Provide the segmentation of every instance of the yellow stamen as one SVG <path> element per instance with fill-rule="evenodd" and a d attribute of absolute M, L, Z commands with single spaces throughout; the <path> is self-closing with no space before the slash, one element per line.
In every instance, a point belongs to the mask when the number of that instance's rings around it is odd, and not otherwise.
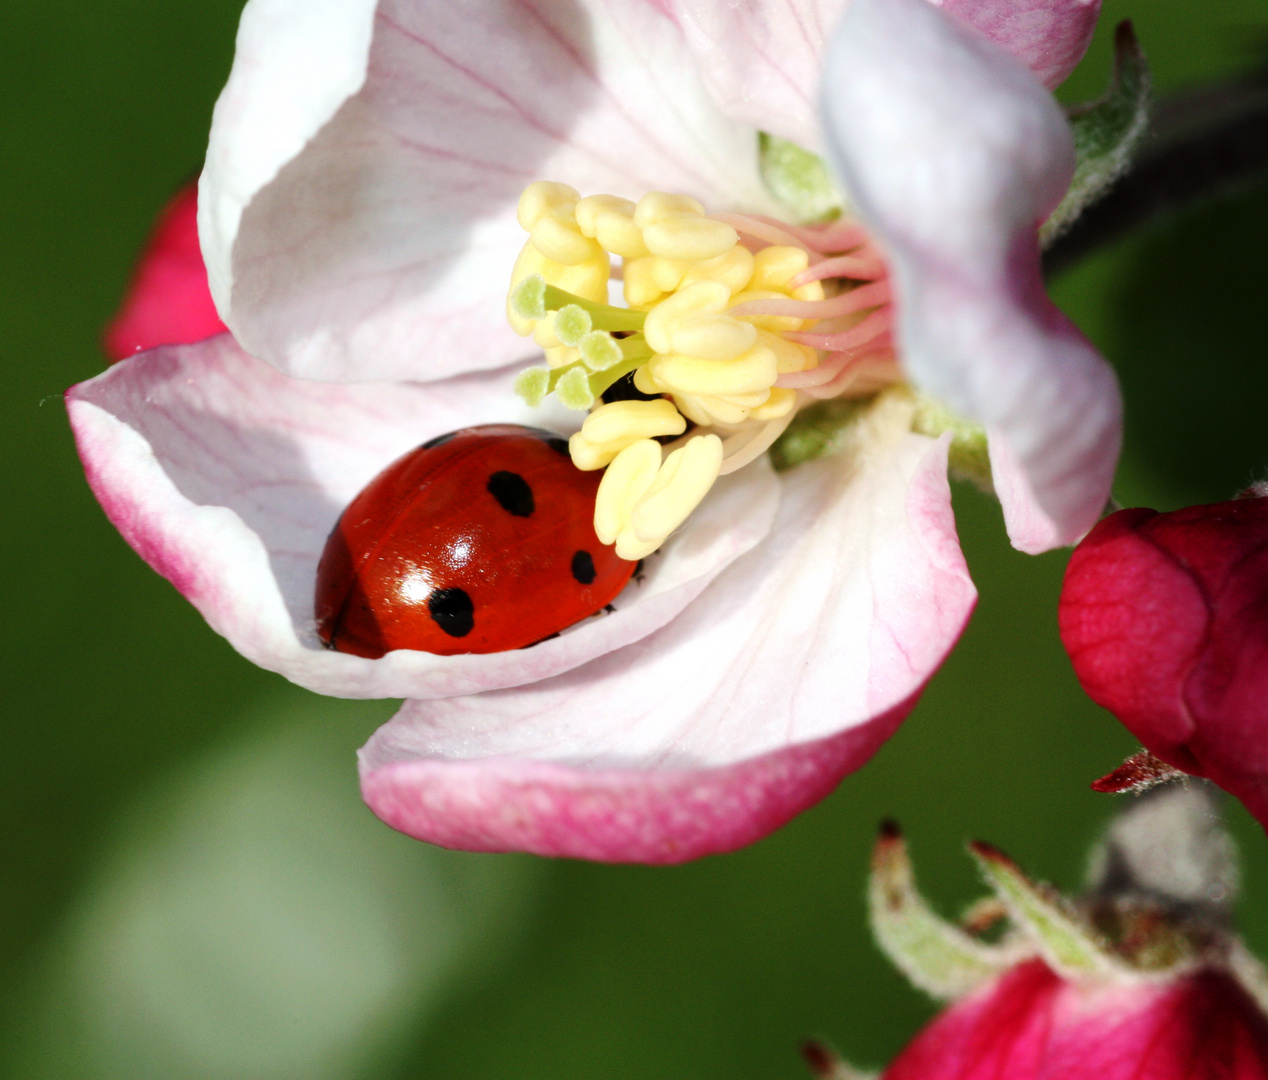
<path fill-rule="evenodd" d="M 597 537 L 603 544 L 614 544 L 623 529 L 627 526 L 634 507 L 651 486 L 662 464 L 660 445 L 651 438 L 631 444 L 620 452 L 606 469 L 597 492 L 594 524 Z"/>
<path fill-rule="evenodd" d="M 761 345 L 756 345 L 735 359 L 721 362 L 674 354 L 654 356 L 648 363 L 647 370 L 663 392 L 724 396 L 768 391 L 773 385 L 777 376 L 776 359 L 773 352 Z"/>
<path fill-rule="evenodd" d="M 627 559 L 642 558 L 654 551 L 681 525 L 707 494 L 717 478 L 723 459 L 722 443 L 718 435 L 709 435 L 692 437 L 686 445 L 668 455 L 648 490 L 634 507 L 628 526 L 618 536 L 616 549 L 619 556 Z"/>
<path fill-rule="evenodd" d="M 706 215 L 699 201 L 681 194 L 649 192 L 636 203 L 610 195 L 581 196 L 566 184 L 532 183 L 523 193 L 516 213 L 529 236 L 513 270 L 507 316 L 518 333 L 533 336 L 551 366 L 521 373 L 515 390 L 533 405 L 552 392 L 565 406 L 593 410 L 568 445 L 575 464 L 585 470 L 606 469 L 596 501 L 595 533 L 625 558 L 639 559 L 657 549 L 707 493 L 731 453 L 750 461 L 784 428 L 797 406 L 800 391 L 776 386 L 778 377 L 811 371 L 821 363 L 821 352 L 785 337 L 816 325 L 825 315 L 800 315 L 790 301 L 821 301 L 825 295 L 821 281 L 791 286 L 810 269 L 810 252 L 789 242 L 765 246 L 740 238 L 733 224 Z M 615 381 L 630 372 L 636 389 L 656 400 L 601 402 L 600 397 Z M 612 258 L 621 258 L 625 308 L 607 303 Z M 665 458 L 657 438 L 685 435 L 688 421 L 702 428 Z M 747 314 L 743 305 L 765 301 L 793 314 Z"/>
<path fill-rule="evenodd" d="M 673 452 L 661 464 L 659 444 L 650 439 L 636 442 L 620 452 L 609 466 L 599 487 L 595 518 L 596 533 L 602 543 L 615 543 L 617 556 L 632 560 L 640 559 L 654 551 L 681 525 L 704 497 L 716 479 L 722 463 L 722 441 L 713 434 L 691 438 L 686 445 Z"/>
<path fill-rule="evenodd" d="M 656 437 L 681 435 L 686 429 L 686 421 L 668 400 L 658 399 L 654 401 L 621 401 L 601 405 L 590 414 L 579 431 L 569 439 L 570 453 L 577 467 L 587 471 L 605 467 L 622 451 L 636 442 Z"/>

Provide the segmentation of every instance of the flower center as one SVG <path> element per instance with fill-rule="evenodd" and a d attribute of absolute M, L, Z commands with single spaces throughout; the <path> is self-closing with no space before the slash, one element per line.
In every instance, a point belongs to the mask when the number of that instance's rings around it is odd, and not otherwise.
<path fill-rule="evenodd" d="M 824 225 L 797 228 L 763 217 L 735 214 L 706 215 L 700 202 L 686 196 L 651 192 L 635 203 L 609 195 L 582 196 L 567 185 L 539 181 L 524 189 L 517 218 L 529 235 L 512 273 L 507 315 L 513 328 L 543 348 L 548 366 L 528 369 L 516 379 L 516 392 L 534 406 L 551 392 L 567 407 L 591 411 L 568 445 L 575 465 L 582 470 L 606 469 L 596 500 L 595 533 L 623 559 L 640 559 L 656 550 L 699 504 L 718 476 L 734 471 L 766 452 L 804 405 L 832 397 L 868 395 L 897 380 L 887 273 L 883 260 L 859 225 L 841 220 Z M 609 281 L 620 278 L 626 307 L 609 304 Z M 615 386 L 621 379 L 634 385 L 620 394 Z"/>

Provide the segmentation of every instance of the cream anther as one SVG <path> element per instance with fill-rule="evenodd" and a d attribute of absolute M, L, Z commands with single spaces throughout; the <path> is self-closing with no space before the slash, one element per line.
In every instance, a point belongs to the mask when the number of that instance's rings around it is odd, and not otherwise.
<path fill-rule="evenodd" d="M 775 353 L 761 345 L 756 345 L 745 353 L 732 360 L 714 361 L 673 354 L 654 356 L 645 367 L 655 383 L 665 392 L 713 396 L 724 396 L 756 393 L 771 389 L 778 375 Z"/>
<path fill-rule="evenodd" d="M 649 312 L 644 327 L 644 334 L 649 346 L 656 353 L 682 352 L 687 355 L 719 360 L 733 358 L 751 347 L 756 342 L 756 331 L 752 325 L 721 314 L 731 297 L 728 288 L 719 282 L 703 281 L 685 287 L 659 303 Z"/>
<path fill-rule="evenodd" d="M 782 374 L 807 370 L 816 367 L 820 361 L 820 356 L 817 350 L 809 346 L 790 341 L 778 334 L 758 329 L 758 342 L 772 351 L 776 358 L 777 371 Z"/>
<path fill-rule="evenodd" d="M 653 440 L 647 439 L 632 444 L 621 451 L 607 468 L 597 491 L 594 523 L 596 534 L 601 543 L 613 544 L 628 523 L 635 506 L 651 486 L 661 466 L 662 458 L 660 445 Z"/>
<path fill-rule="evenodd" d="M 691 266 L 689 262 L 649 256 L 627 261 L 624 268 L 624 296 L 627 303 L 636 308 L 645 308 L 656 302 L 661 296 L 676 289 Z"/>
<path fill-rule="evenodd" d="M 725 285 L 732 294 L 739 293 L 747 287 L 751 279 L 754 266 L 754 255 L 742 245 L 736 244 L 723 254 L 714 258 L 698 262 L 688 270 L 681 280 L 681 285 L 687 285 L 702 281 L 715 281 Z"/>
<path fill-rule="evenodd" d="M 821 300 L 823 296 L 822 285 L 816 280 L 795 288 L 789 289 L 791 281 L 807 269 L 809 261 L 808 253 L 800 247 L 784 246 L 771 246 L 761 250 L 754 256 L 754 269 L 748 288 L 755 291 L 772 290 L 799 300 Z"/>
<path fill-rule="evenodd" d="M 634 507 L 627 526 L 617 535 L 616 554 L 625 559 L 643 558 L 658 548 L 686 519 L 699 504 L 717 479 L 723 458 L 722 441 L 716 434 L 692 437 L 686 444 L 668 456 L 647 491 Z"/>
<path fill-rule="evenodd" d="M 795 406 L 797 395 L 795 390 L 776 387 L 771 389 L 766 402 L 757 406 L 750 410 L 750 418 L 759 421 L 768 421 L 784 417 L 791 413 Z"/>
<path fill-rule="evenodd" d="M 577 204 L 576 219 L 582 233 L 597 240 L 602 247 L 613 254 L 626 259 L 643 257 L 649 254 L 640 229 L 634 222 L 635 205 L 627 200 L 607 195 L 597 195 L 584 198 Z"/>
<path fill-rule="evenodd" d="M 643 240 L 651 254 L 663 258 L 694 261 L 714 258 L 724 254 L 738 243 L 738 235 L 730 225 L 704 217 L 686 217 L 654 223 L 643 228 Z"/>
<path fill-rule="evenodd" d="M 579 193 L 567 185 L 545 182 L 531 184 L 522 194 L 517 207 L 517 219 L 522 228 L 529 232 L 532 245 L 547 259 L 570 266 L 593 260 L 603 255 L 600 244 L 582 234 L 575 217 Z"/>
<path fill-rule="evenodd" d="M 688 196 L 661 192 L 648 192 L 640 198 L 634 213 L 634 222 L 641 228 L 667 220 L 687 216 L 703 216 L 704 206 L 697 200 Z"/>
<path fill-rule="evenodd" d="M 587 471 L 605 467 L 622 451 L 636 442 L 656 437 L 681 435 L 686 429 L 686 421 L 668 400 L 659 399 L 655 401 L 622 401 L 605 404 L 594 410 L 583 424 L 581 430 L 570 438 L 569 447 L 575 466 Z"/>
<path fill-rule="evenodd" d="M 563 212 L 571 217 L 580 198 L 580 193 L 568 185 L 549 181 L 538 181 L 528 185 L 522 192 L 517 205 L 517 221 L 522 229 L 529 232 L 539 219 L 548 213 Z"/>

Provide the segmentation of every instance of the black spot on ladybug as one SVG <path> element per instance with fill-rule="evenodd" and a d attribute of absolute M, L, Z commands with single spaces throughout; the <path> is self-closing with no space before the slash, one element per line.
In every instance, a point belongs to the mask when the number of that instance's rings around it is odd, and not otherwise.
<path fill-rule="evenodd" d="M 596 569 L 592 557 L 588 551 L 579 550 L 574 553 L 571 562 L 571 573 L 575 580 L 583 585 L 590 585 L 596 578 Z"/>
<path fill-rule="evenodd" d="M 491 475 L 486 486 L 488 491 L 497 501 L 504 510 L 517 517 L 530 517 L 536 508 L 531 487 L 519 474 L 507 471 L 498 471 Z"/>
<path fill-rule="evenodd" d="M 434 589 L 428 597 L 427 604 L 430 615 L 440 629 L 450 637 L 464 637 L 473 629 L 474 623 L 473 605 L 469 595 L 462 589 L 458 588 Z"/>
<path fill-rule="evenodd" d="M 418 449 L 423 450 L 434 448 L 443 445 L 453 439 L 459 433 L 456 431 L 440 435 L 421 444 Z"/>

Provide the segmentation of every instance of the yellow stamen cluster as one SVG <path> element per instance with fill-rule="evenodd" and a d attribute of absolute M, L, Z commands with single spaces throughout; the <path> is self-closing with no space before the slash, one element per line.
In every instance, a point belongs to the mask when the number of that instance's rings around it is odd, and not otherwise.
<path fill-rule="evenodd" d="M 533 405 L 552 392 L 568 407 L 594 409 L 569 446 L 575 464 L 583 470 L 606 468 L 596 507 L 596 533 L 624 558 L 640 558 L 656 549 L 699 503 L 723 468 L 723 435 L 752 424 L 767 424 L 792 413 L 797 392 L 775 386 L 778 375 L 816 367 L 819 353 L 782 335 L 807 328 L 812 321 L 788 315 L 746 315 L 740 306 L 753 301 L 822 300 L 822 284 L 790 285 L 810 260 L 801 247 L 773 246 L 750 252 L 729 223 L 706 216 L 700 202 L 685 196 L 653 192 L 634 202 L 608 195 L 583 197 L 566 185 L 538 181 L 521 194 L 517 219 L 530 235 L 514 266 L 507 311 L 512 327 L 544 349 L 549 367 L 526 370 L 517 381 L 516 390 Z M 632 371 L 636 388 L 658 400 L 598 403 L 604 389 Z M 621 260 L 625 309 L 606 303 L 613 256 Z M 685 434 L 688 421 L 711 432 L 695 434 L 663 459 L 659 440 Z"/>

